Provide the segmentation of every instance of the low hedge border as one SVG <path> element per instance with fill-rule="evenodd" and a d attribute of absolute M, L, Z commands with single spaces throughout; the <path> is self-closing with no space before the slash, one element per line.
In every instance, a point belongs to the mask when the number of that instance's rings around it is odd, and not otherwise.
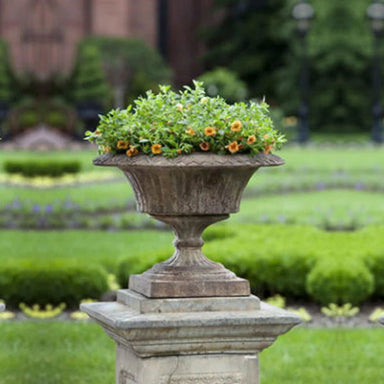
<path fill-rule="evenodd" d="M 211 259 L 222 263 L 238 275 L 250 281 L 253 293 L 262 297 L 280 294 L 292 299 L 312 299 L 324 305 L 331 303 L 343 304 L 350 303 L 357 305 L 370 298 L 384 299 L 384 245 L 377 241 L 373 248 L 374 239 L 384 238 L 384 227 L 374 227 L 350 233 L 328 233 L 312 227 L 273 225 L 243 225 L 234 227 L 222 225 L 207 230 L 204 237 L 207 242 L 204 249 L 205 254 Z M 169 249 L 149 254 L 132 256 L 121 261 L 118 268 L 118 280 L 121 286 L 127 287 L 128 275 L 143 272 L 155 263 L 165 260 L 171 256 L 173 250 Z"/>
<path fill-rule="evenodd" d="M 56 305 L 64 303 L 69 307 L 76 307 L 82 299 L 87 298 L 99 299 L 108 289 L 108 278 L 107 273 L 103 267 L 98 265 L 92 266 L 88 264 L 75 262 L 68 260 L 57 260 L 50 262 L 45 262 L 30 260 L 19 260 L 6 263 L 0 266 L 0 298 L 4 300 L 9 307 L 16 307 L 22 302 L 28 305 L 38 304 L 43 305 L 49 304 Z"/>
<path fill-rule="evenodd" d="M 81 162 L 76 160 L 56 159 L 25 159 L 18 159 L 8 160 L 4 162 L 4 169 L 6 173 L 13 174 L 20 174 L 26 177 L 36 177 L 40 176 L 59 177 L 68 174 L 74 174 L 79 173 L 81 169 Z"/>

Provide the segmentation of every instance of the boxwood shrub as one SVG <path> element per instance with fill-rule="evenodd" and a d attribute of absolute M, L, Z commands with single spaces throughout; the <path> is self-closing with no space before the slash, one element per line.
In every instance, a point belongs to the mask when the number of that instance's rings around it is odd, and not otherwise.
<path fill-rule="evenodd" d="M 25 158 L 26 159 L 15 159 L 4 161 L 4 169 L 6 173 L 13 174 L 20 174 L 26 177 L 36 177 L 40 176 L 59 177 L 65 174 L 75 174 L 81 171 L 81 164 L 78 160 L 64 159 L 42 159 L 38 160 Z"/>
<path fill-rule="evenodd" d="M 108 290 L 107 273 L 101 266 L 91 266 L 87 263 L 80 263 L 68 260 L 56 260 L 51 262 L 28 260 L 17 260 L 0 265 L 0 297 L 11 307 L 15 307 L 22 302 L 29 305 L 36 304 L 44 305 L 49 304 L 55 305 L 64 302 L 70 307 L 77 306 L 80 301 L 85 298 L 91 298 L 98 299 L 102 294 Z"/>
<path fill-rule="evenodd" d="M 274 225 L 217 225 L 207 230 L 203 237 L 206 242 L 204 253 L 211 259 L 222 263 L 236 274 L 249 280 L 254 294 L 264 297 L 279 293 L 288 298 L 313 300 L 325 306 L 332 302 L 341 304 L 346 303 L 358 304 L 371 298 L 384 299 L 384 244 L 380 241 L 384 236 L 384 227 L 372 227 L 353 232 L 325 232 L 313 227 Z M 133 273 L 140 273 L 149 268 L 155 263 L 169 258 L 172 253 L 171 248 L 149 254 L 139 255 L 122 260 L 118 268 L 118 278 L 121 285 L 127 287 L 128 276 Z"/>

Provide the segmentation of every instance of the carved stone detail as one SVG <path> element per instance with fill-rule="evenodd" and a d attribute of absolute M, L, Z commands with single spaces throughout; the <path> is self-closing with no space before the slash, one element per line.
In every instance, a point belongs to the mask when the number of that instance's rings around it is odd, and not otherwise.
<path fill-rule="evenodd" d="M 201 375 L 181 375 L 169 377 L 167 376 L 163 376 L 159 384 L 246 384 L 243 374 L 203 374 Z"/>
<path fill-rule="evenodd" d="M 123 369 L 121 371 L 120 369 L 118 383 L 121 384 L 137 384 L 137 382 L 134 375 Z"/>

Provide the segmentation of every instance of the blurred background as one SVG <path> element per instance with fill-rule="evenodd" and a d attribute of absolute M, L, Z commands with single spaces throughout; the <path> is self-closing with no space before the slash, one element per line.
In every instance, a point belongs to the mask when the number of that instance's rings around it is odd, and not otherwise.
<path fill-rule="evenodd" d="M 170 230 L 144 214 L 137 213 L 132 189 L 118 170 L 94 167 L 91 160 L 97 155 L 96 147 L 83 140 L 85 130 L 96 130 L 99 115 L 113 108 L 124 108 L 148 89 L 157 90 L 159 84 L 170 83 L 176 90 L 196 79 L 203 80 L 209 96 L 220 94 L 230 102 L 267 99 L 276 128 L 286 134 L 289 142 L 278 155 L 285 159 L 286 166 L 258 171 L 246 189 L 240 212 L 206 232 L 205 253 L 251 281 L 252 292 L 276 306 L 285 307 L 301 315 L 306 324 L 285 336 L 261 356 L 263 384 L 383 383 L 384 329 L 376 324 L 384 312 L 384 168 L 382 93 L 384 34 L 384 5 L 381 1 L 271 0 L 0 0 L 0 225 L 0 295 L 9 309 L 0 315 L 0 384 L 97 384 L 113 382 L 114 361 L 113 342 L 77 308 L 82 300 L 113 300 L 118 287 L 126 288 L 129 274 L 141 272 L 172 254 Z"/>

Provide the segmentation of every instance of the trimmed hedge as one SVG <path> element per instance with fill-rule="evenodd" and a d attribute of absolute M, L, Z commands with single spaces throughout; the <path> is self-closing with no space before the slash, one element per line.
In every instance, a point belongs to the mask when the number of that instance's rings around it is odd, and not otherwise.
<path fill-rule="evenodd" d="M 42 159 L 38 160 L 32 159 L 14 159 L 12 160 L 8 160 L 4 162 L 4 169 L 6 173 L 13 174 L 20 174 L 26 177 L 36 177 L 40 176 L 59 177 L 65 174 L 75 174 L 80 172 L 81 168 L 81 164 L 78 160 L 52 159 Z"/>
<path fill-rule="evenodd" d="M 231 226 L 219 225 L 208 229 L 204 236 L 206 243 L 204 253 L 211 259 L 222 263 L 236 274 L 249 280 L 254 293 L 262 297 L 279 294 L 296 299 L 312 299 L 324 305 L 334 302 L 339 304 L 350 303 L 356 305 L 370 298 L 384 299 L 384 244 L 380 241 L 384 236 L 384 227 L 371 227 L 357 232 L 325 232 L 312 227 L 275 225 L 245 225 Z M 135 273 L 141 273 L 155 263 L 169 258 L 172 254 L 171 249 L 150 254 L 132 256 L 120 262 L 118 276 L 119 283 L 127 288 L 128 275 Z"/>
<path fill-rule="evenodd" d="M 17 260 L 0 265 L 0 298 L 4 300 L 9 307 L 15 307 L 22 302 L 29 305 L 36 304 L 44 305 L 49 304 L 56 305 L 64 302 L 70 307 L 77 306 L 82 299 L 87 298 L 99 299 L 101 295 L 108 290 L 107 273 L 101 266 L 91 266 L 88 264 L 75 262 L 68 260 L 56 260 L 52 262 L 37 262 L 33 260 Z"/>

